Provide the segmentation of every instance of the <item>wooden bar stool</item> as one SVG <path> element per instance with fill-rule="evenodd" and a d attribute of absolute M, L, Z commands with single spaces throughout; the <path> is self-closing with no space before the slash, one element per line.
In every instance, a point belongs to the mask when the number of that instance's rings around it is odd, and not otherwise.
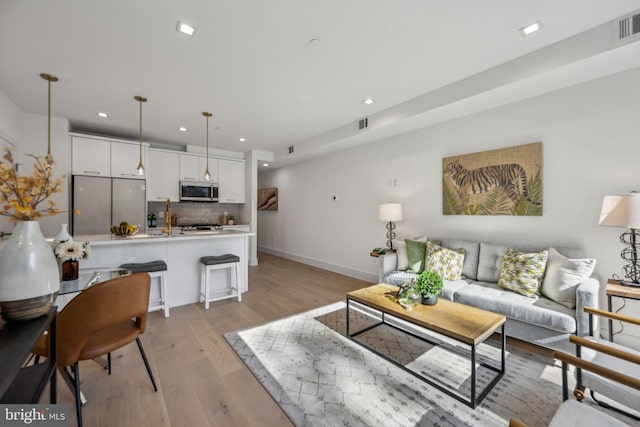
<path fill-rule="evenodd" d="M 150 299 L 149 306 L 149 312 L 153 311 L 162 310 L 164 311 L 164 317 L 170 317 L 169 308 L 166 300 L 165 283 L 165 273 L 168 269 L 166 262 L 161 260 L 157 260 L 155 261 L 140 263 L 128 263 L 120 265 L 119 267 L 126 270 L 131 273 L 137 273 L 144 272 L 148 273 L 153 281 L 154 278 L 158 278 L 159 282 L 159 298 Z"/>
<path fill-rule="evenodd" d="M 205 256 L 200 258 L 200 268 L 201 272 L 200 283 L 200 301 L 205 303 L 205 309 L 209 309 L 210 302 L 237 296 L 238 302 L 241 302 L 241 293 L 239 289 L 239 284 L 238 275 L 240 258 L 232 254 L 226 254 L 218 256 Z M 211 295 L 210 290 L 210 271 L 220 269 L 229 269 L 228 275 L 229 283 L 229 288 L 228 293 Z M 235 281 L 231 281 L 232 271 L 235 271 Z"/>

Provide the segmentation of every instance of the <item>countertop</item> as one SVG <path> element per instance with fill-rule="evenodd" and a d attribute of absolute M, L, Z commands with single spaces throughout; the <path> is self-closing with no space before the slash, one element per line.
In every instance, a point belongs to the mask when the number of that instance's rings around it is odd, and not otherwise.
<path fill-rule="evenodd" d="M 90 242 L 91 246 L 103 245 L 126 244 L 157 242 L 167 242 L 193 240 L 206 239 L 221 239 L 245 236 L 254 236 L 255 233 L 246 232 L 235 230 L 215 230 L 210 231 L 198 231 L 178 233 L 174 233 L 171 237 L 165 234 L 151 234 L 141 233 L 127 237 L 117 237 L 111 234 L 95 235 L 85 235 L 73 236 L 74 241 L 86 241 Z"/>

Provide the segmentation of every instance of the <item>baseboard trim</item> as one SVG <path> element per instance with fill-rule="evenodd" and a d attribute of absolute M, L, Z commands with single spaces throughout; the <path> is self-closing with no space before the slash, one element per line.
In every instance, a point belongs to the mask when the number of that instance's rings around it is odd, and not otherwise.
<path fill-rule="evenodd" d="M 312 258 L 302 256 L 271 248 L 262 246 L 258 246 L 257 250 L 263 252 L 305 264 L 351 277 L 377 284 L 378 278 L 377 274 L 369 273 L 330 263 Z"/>

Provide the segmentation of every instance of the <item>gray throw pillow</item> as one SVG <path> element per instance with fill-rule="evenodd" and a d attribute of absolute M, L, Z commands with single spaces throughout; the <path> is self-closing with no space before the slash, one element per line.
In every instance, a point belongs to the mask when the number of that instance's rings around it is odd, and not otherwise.
<path fill-rule="evenodd" d="M 541 293 L 548 298 L 556 302 L 569 308 L 576 308 L 576 289 L 580 283 L 590 277 L 595 267 L 596 259 L 569 259 L 561 254 L 553 248 L 550 248 L 548 257 L 546 270 L 544 279 L 542 284 Z"/>

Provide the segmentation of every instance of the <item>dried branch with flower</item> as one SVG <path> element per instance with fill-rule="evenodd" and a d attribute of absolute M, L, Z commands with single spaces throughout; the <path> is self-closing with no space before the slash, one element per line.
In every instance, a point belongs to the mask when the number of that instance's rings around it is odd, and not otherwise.
<path fill-rule="evenodd" d="M 57 244 L 54 249 L 54 253 L 57 258 L 63 261 L 73 260 L 76 261 L 89 258 L 91 254 L 91 250 L 89 242 L 76 242 L 72 240 L 67 240 L 67 241 Z"/>
<path fill-rule="evenodd" d="M 48 200 L 50 196 L 61 191 L 64 175 L 56 179 L 52 178 L 52 171 L 53 161 L 46 158 L 41 158 L 31 155 L 35 160 L 33 176 L 20 176 L 16 171 L 16 164 L 13 154 L 12 149 L 7 147 L 3 159 L 0 163 L 0 203 L 2 207 L 0 215 L 7 216 L 14 222 L 23 221 L 31 221 L 44 216 L 52 216 L 61 212 L 53 200 Z M 46 208 L 40 205 L 46 201 Z"/>

